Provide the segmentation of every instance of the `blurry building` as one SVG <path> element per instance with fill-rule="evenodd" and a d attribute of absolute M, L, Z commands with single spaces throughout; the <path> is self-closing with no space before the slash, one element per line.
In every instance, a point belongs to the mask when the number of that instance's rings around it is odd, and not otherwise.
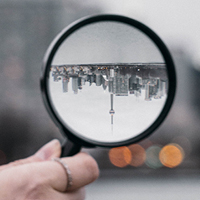
<path fill-rule="evenodd" d="M 0 150 L 5 153 L 8 161 L 27 156 L 33 153 L 42 145 L 51 139 L 56 137 L 61 139 L 61 135 L 49 117 L 44 107 L 41 96 L 39 83 L 41 71 L 42 61 L 46 50 L 50 43 L 60 31 L 72 22 L 84 16 L 98 12 L 98 8 L 87 7 L 85 3 L 81 1 L 45 0 L 41 1 L 37 0 L 28 1 L 24 0 L 2 0 L 0 3 L 0 27 L 1 31 L 0 44 L 1 42 L 0 51 L 1 66 L 0 91 L 1 96 L 0 101 Z M 67 85 L 64 89 L 67 90 Z"/>

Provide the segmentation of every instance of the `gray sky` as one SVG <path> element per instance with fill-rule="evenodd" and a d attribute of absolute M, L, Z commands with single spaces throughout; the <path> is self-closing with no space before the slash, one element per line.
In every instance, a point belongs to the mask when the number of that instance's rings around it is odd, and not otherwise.
<path fill-rule="evenodd" d="M 100 4 L 104 8 L 104 12 L 107 13 L 122 14 L 131 17 L 144 23 L 155 31 L 164 41 L 168 46 L 181 46 L 187 52 L 191 53 L 191 56 L 197 57 L 200 61 L 200 28 L 199 24 L 200 20 L 200 0 L 137 0 L 99 0 L 93 1 L 89 0 L 90 4 Z"/>
<path fill-rule="evenodd" d="M 155 45 L 144 33 L 137 29 L 131 26 L 125 24 L 113 22 L 101 22 L 90 25 L 88 25 L 78 30 L 69 36 L 62 44 L 58 50 L 55 56 L 53 61 L 53 65 L 74 64 L 81 64 L 104 63 L 123 63 L 146 62 L 164 62 L 162 57 L 158 49 Z"/>

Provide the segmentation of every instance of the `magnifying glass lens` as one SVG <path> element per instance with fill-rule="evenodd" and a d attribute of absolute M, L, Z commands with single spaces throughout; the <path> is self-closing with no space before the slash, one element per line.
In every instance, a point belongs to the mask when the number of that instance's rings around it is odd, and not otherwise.
<path fill-rule="evenodd" d="M 168 94 L 169 79 L 167 66 L 160 50 L 151 38 L 140 30 L 128 24 L 120 22 L 107 20 L 88 24 L 76 30 L 67 36 L 59 46 L 48 68 L 48 72 L 47 89 L 51 106 L 62 124 L 76 136 L 84 140 L 93 143 L 102 143 L 106 144 L 126 141 L 138 136 L 146 130 L 157 120 L 165 105 Z"/>

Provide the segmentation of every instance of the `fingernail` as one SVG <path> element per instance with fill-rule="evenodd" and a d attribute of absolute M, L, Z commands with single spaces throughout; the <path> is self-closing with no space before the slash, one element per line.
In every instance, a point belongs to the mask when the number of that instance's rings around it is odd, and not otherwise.
<path fill-rule="evenodd" d="M 59 140 L 55 139 L 51 141 L 46 144 L 37 151 L 35 155 L 37 157 L 41 160 L 48 160 L 52 158 L 53 157 L 59 156 L 61 150 L 61 146 Z"/>

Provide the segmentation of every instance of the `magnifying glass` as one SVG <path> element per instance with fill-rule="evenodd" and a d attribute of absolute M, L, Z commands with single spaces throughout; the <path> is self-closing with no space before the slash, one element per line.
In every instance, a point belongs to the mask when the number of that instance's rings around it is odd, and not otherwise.
<path fill-rule="evenodd" d="M 41 86 L 42 94 L 45 105 L 50 115 L 57 126 L 66 138 L 66 142 L 63 147 L 62 156 L 70 156 L 75 154 L 80 151 L 81 147 L 114 147 L 127 145 L 138 142 L 149 135 L 163 122 L 169 111 L 175 95 L 176 82 L 175 67 L 171 56 L 167 48 L 160 38 L 149 28 L 143 24 L 133 19 L 117 15 L 99 15 L 81 19 L 75 22 L 63 30 L 53 41 L 49 47 L 45 55 L 42 69 Z"/>

